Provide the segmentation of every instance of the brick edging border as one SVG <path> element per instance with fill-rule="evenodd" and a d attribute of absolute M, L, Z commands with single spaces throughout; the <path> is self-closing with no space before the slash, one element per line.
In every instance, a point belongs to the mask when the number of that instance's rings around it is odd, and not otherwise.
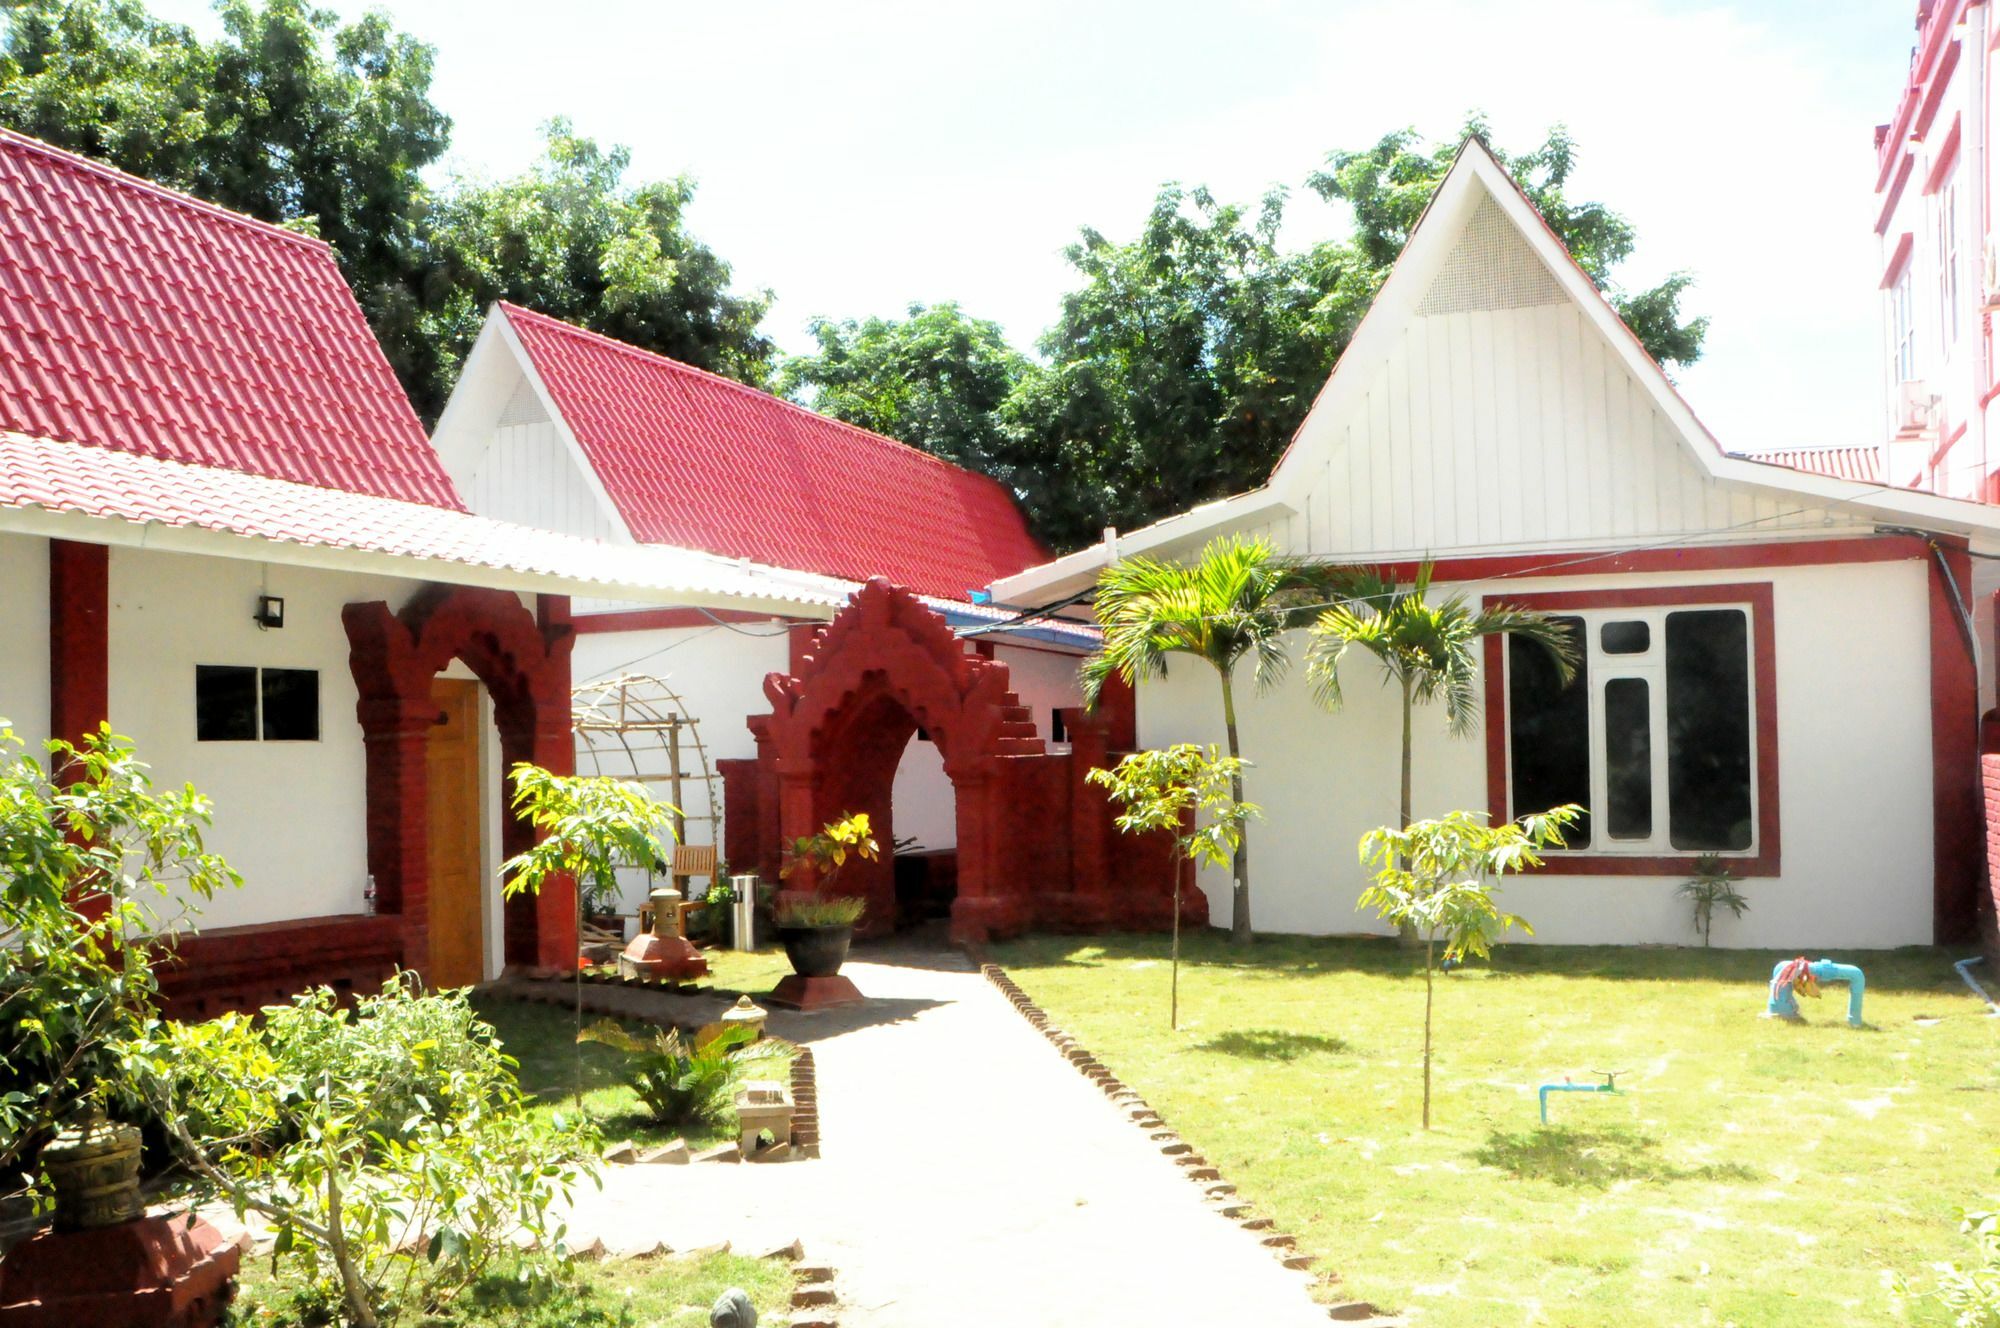
<path fill-rule="evenodd" d="M 1190 1179 L 1203 1186 L 1205 1196 L 1216 1204 L 1215 1211 L 1257 1237 L 1260 1243 L 1287 1269 L 1310 1273 L 1314 1258 L 1297 1250 L 1297 1237 L 1274 1230 L 1272 1219 L 1255 1215 L 1249 1204 L 1241 1201 L 1235 1188 L 1212 1163 L 1195 1151 L 1138 1092 L 1122 1081 L 1058 1025 L 998 964 L 988 961 L 981 947 L 967 947 L 968 956 L 978 965 L 980 973 L 1083 1075 L 1095 1083 L 1132 1124 L 1147 1131 L 1150 1138 Z M 1338 1321 L 1393 1321 L 1391 1316 L 1364 1301 L 1354 1301 L 1327 1306 L 1328 1317 Z"/>
<path fill-rule="evenodd" d="M 632 1012 L 596 995 L 588 989 L 593 986 L 630 987 L 667 993 L 677 990 L 670 985 L 643 981 L 596 983 L 585 981 L 580 996 L 571 984 L 558 979 L 541 981 L 530 979 L 503 979 L 482 989 L 503 998 L 572 1009 L 605 1017 L 647 1024 L 664 1029 L 688 1029 L 667 1016 Z M 805 1159 L 818 1159 L 821 1155 L 822 1130 L 817 1102 L 816 1066 L 811 1048 L 792 1042 L 796 1052 L 790 1067 L 790 1087 L 794 1102 L 790 1144 Z M 731 998 L 744 994 L 730 989 L 700 988 L 700 994 Z"/>

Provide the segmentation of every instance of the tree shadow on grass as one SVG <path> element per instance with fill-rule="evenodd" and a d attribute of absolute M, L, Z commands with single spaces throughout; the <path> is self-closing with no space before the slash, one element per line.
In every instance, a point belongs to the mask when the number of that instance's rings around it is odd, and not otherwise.
<path fill-rule="evenodd" d="M 1314 1054 L 1342 1054 L 1349 1050 L 1349 1044 L 1337 1037 L 1272 1029 L 1245 1029 L 1222 1033 L 1198 1044 L 1192 1049 L 1248 1059 L 1289 1062 Z"/>
<path fill-rule="evenodd" d="M 1503 1170 L 1519 1179 L 1544 1181 L 1561 1187 L 1602 1189 L 1620 1181 L 1754 1181 L 1760 1173 L 1739 1163 L 1680 1166 L 1660 1156 L 1658 1139 L 1636 1131 L 1563 1127 L 1543 1127 L 1518 1132 L 1493 1131 L 1473 1158 L 1481 1164 Z"/>

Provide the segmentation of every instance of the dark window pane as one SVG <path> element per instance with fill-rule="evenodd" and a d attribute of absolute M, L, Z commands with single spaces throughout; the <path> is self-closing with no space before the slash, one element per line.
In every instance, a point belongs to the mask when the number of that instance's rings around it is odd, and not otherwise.
<path fill-rule="evenodd" d="M 1600 630 L 1600 644 L 1604 653 L 1617 655 L 1645 653 L 1650 647 L 1650 624 L 1645 621 L 1616 621 L 1604 623 Z"/>
<path fill-rule="evenodd" d="M 1747 614 L 1737 609 L 1675 611 L 1665 619 L 1669 836 L 1674 848 L 1701 851 L 1748 850 L 1753 842 L 1750 676 Z"/>
<path fill-rule="evenodd" d="M 1604 694 L 1607 777 L 1607 832 L 1612 839 L 1643 839 L 1652 834 L 1652 766 L 1649 685 L 1644 679 L 1620 678 L 1607 681 Z"/>
<path fill-rule="evenodd" d="M 1545 648 L 1521 637 L 1508 638 L 1508 720 L 1511 743 L 1512 812 L 1517 816 L 1571 803 L 1587 808 L 1590 800 L 1590 768 L 1587 665 L 1580 662 L 1575 680 L 1567 688 L 1560 683 L 1555 665 Z M 1592 842 L 1588 811 L 1564 837 L 1567 848 L 1585 848 Z M 1583 621 L 1573 616 L 1555 619 L 1582 645 Z"/>
<path fill-rule="evenodd" d="M 319 675 L 316 670 L 266 669 L 262 671 L 263 738 L 274 741 L 316 741 L 319 737 Z"/>
<path fill-rule="evenodd" d="M 204 742 L 227 741 L 254 741 L 257 736 L 257 669 L 249 667 L 197 665 L 196 670 L 196 707 L 197 739 Z"/>

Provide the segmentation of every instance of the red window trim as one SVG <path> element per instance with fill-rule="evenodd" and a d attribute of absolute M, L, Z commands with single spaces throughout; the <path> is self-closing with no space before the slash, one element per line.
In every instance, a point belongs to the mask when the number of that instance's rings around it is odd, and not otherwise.
<path fill-rule="evenodd" d="M 1544 612 L 1571 610 L 1750 604 L 1757 770 L 1757 851 L 1751 856 L 1725 855 L 1730 867 L 1744 877 L 1777 877 L 1781 868 L 1775 631 L 1772 585 L 1765 582 L 1689 586 L 1583 590 L 1485 596 L 1482 602 Z M 1504 680 L 1504 638 L 1488 637 L 1485 643 L 1484 687 L 1488 798 L 1490 817 L 1496 823 L 1509 818 L 1506 690 Z M 1667 876 L 1691 874 L 1699 854 L 1625 855 L 1583 851 L 1548 855 L 1542 874 L 1606 876 Z"/>
<path fill-rule="evenodd" d="M 1879 287 L 1885 291 L 1892 288 L 1900 279 L 1909 264 L 1913 251 L 1913 233 L 1905 230 L 1898 239 Z"/>
<path fill-rule="evenodd" d="M 1903 191 L 1913 171 L 1914 159 L 1906 152 L 1902 158 L 1893 182 L 1889 189 L 1875 227 L 1876 234 L 1886 234 Z"/>
<path fill-rule="evenodd" d="M 1954 115 L 1951 127 L 1937 156 L 1926 178 L 1922 192 L 1924 196 L 1934 196 L 1941 190 L 1947 178 L 1958 164 L 1960 141 L 1960 121 L 1958 116 Z"/>

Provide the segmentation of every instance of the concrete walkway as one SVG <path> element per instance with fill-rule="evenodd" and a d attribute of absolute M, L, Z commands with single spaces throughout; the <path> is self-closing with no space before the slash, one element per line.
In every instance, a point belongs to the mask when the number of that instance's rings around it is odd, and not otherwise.
<path fill-rule="evenodd" d="M 955 954 L 864 952 L 844 970 L 871 999 L 867 1006 L 812 1015 L 773 1012 L 771 1031 L 813 1045 L 819 1081 L 823 1158 L 794 1164 L 608 1167 L 604 1190 L 580 1195 L 571 1220 L 574 1241 L 600 1238 L 612 1254 L 664 1242 L 680 1250 L 729 1239 L 740 1252 L 759 1253 L 801 1239 L 811 1261 L 835 1266 L 843 1328 L 896 1328 L 1256 1324 L 1263 1328 L 1327 1323 L 1326 1311 L 1310 1301 L 1305 1274 L 1286 1270 L 1249 1234 L 1210 1209 L 1197 1186 L 1023 1021 L 992 987 Z M 680 1020 L 685 999 L 600 987 L 633 1006 L 659 1001 Z"/>

